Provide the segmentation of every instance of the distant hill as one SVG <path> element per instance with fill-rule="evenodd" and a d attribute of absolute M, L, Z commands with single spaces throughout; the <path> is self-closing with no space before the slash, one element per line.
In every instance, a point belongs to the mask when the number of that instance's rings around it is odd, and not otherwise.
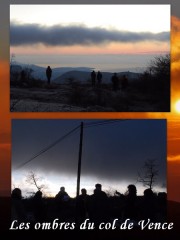
<path fill-rule="evenodd" d="M 63 74 L 55 79 L 54 78 L 54 82 L 59 83 L 68 83 L 70 79 L 75 80 L 73 81 L 78 81 L 82 83 L 82 82 L 86 82 L 91 80 L 90 72 L 80 71 L 70 71 Z M 127 75 L 125 76 L 129 79 L 127 80 L 133 80 L 138 78 L 140 74 L 141 73 L 135 73 L 127 71 L 128 72 L 121 72 L 117 73 L 119 77 L 120 76 Z M 114 73 L 106 72 L 102 72 L 103 77 L 102 80 L 103 83 L 109 83 L 111 82 L 111 78 L 113 74 Z"/>
<path fill-rule="evenodd" d="M 59 68 L 52 68 L 52 81 L 56 82 L 57 83 L 68 83 L 70 78 L 71 79 L 81 82 L 86 83 L 86 82 L 91 80 L 91 78 L 90 74 L 93 69 L 92 68 L 84 67 L 61 67 Z M 46 68 L 44 67 L 39 66 L 31 64 L 27 64 L 17 63 L 17 62 L 11 65 L 11 71 L 13 72 L 20 73 L 22 69 L 25 69 L 32 70 L 31 75 L 36 79 L 40 79 L 45 81 L 47 80 L 46 75 Z M 125 71 L 123 72 L 117 72 L 118 76 L 126 75 L 128 79 L 129 80 L 133 80 L 138 78 L 141 73 L 137 73 L 129 71 Z M 113 73 L 111 72 L 102 72 L 103 77 L 102 81 L 104 82 L 102 83 L 110 83 Z"/>
<path fill-rule="evenodd" d="M 19 74 L 22 69 L 32 69 L 32 76 L 37 79 L 37 78 L 43 80 L 47 80 L 46 77 L 46 68 L 44 67 L 39 66 L 32 64 L 25 64 L 16 62 L 11 65 L 11 71 L 14 72 L 19 72 Z M 63 74 L 67 72 L 73 71 L 77 71 L 90 72 L 94 69 L 90 68 L 84 67 L 60 67 L 58 68 L 52 68 L 52 80 L 56 79 L 57 78 Z"/>
<path fill-rule="evenodd" d="M 16 72 L 20 73 L 23 68 L 22 67 L 22 66 L 15 64 L 14 64 L 10 66 L 10 68 L 13 73 Z"/>

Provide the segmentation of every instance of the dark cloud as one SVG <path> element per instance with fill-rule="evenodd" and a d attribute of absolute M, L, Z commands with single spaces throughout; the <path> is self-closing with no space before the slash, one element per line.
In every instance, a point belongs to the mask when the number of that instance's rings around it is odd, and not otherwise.
<path fill-rule="evenodd" d="M 127 120 L 105 125 L 86 128 L 84 130 L 84 136 L 82 158 L 82 175 L 92 177 L 92 176 L 109 180 L 127 180 L 132 179 L 136 180 L 137 172 L 142 166 L 147 159 L 156 159 L 160 165 L 160 171 L 159 180 L 165 182 L 166 178 L 166 120 Z M 12 137 L 12 164 L 13 170 L 20 164 L 25 162 L 42 149 L 56 139 L 65 134 L 76 126 L 80 124 L 80 120 L 47 120 L 13 120 Z M 66 174 L 75 176 L 77 172 L 77 168 L 79 148 L 79 130 L 58 144 L 29 163 L 18 170 L 39 170 L 48 175 L 50 172 L 56 175 Z M 85 123 L 89 123 L 88 119 Z"/>
<path fill-rule="evenodd" d="M 179 11 L 180 5 L 180 1 L 174 0 L 158 0 L 160 1 L 154 0 L 149 0 L 147 3 L 147 0 L 140 0 L 136 1 L 132 0 L 110 0 L 112 1 L 106 0 L 98 0 L 100 1 L 94 0 L 65 0 L 54 0 L 50 2 L 52 3 L 50 4 L 171 4 L 171 15 L 175 16 L 179 18 L 180 18 L 180 9 Z M 1 22 L 0 27 L 1 36 L 0 49 L 1 53 L 0 55 L 0 59 L 4 59 L 8 61 L 9 61 L 9 5 L 12 4 L 12 1 L 8 0 L 1 0 L 0 5 L 0 18 Z M 37 1 L 37 0 L 23 0 L 25 1 L 19 0 L 14 0 L 13 4 L 37 4 Z M 49 0 L 39 0 L 38 4 L 49 4 Z M 153 18 L 153 14 L 152 12 L 152 16 Z"/>
<path fill-rule="evenodd" d="M 111 42 L 121 42 L 126 43 L 130 42 L 153 41 L 159 41 L 163 42 L 166 41 L 170 41 L 170 32 L 161 32 L 156 34 L 149 32 L 139 32 L 141 33 L 133 32 L 113 30 L 109 30 L 104 28 L 97 27 L 93 28 L 89 28 L 83 25 L 70 25 L 68 26 L 56 25 L 49 27 L 36 24 L 23 24 L 23 25 L 15 23 L 11 23 L 10 30 L 10 42 L 12 46 L 27 45 L 37 44 L 40 43 L 45 45 L 54 46 L 65 46 L 82 45 L 86 45 L 101 44 Z"/>

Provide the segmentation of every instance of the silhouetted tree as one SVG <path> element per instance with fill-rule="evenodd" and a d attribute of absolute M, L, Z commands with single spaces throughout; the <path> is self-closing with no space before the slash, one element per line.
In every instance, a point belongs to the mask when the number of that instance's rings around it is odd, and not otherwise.
<path fill-rule="evenodd" d="M 155 60 L 152 60 L 148 68 L 150 74 L 152 74 L 158 77 L 161 77 L 170 78 L 170 54 L 166 54 L 165 56 L 158 56 L 153 59 Z"/>
<path fill-rule="evenodd" d="M 156 182 L 158 174 L 159 174 L 158 166 L 155 159 L 150 159 L 146 161 L 145 162 L 140 172 L 138 172 L 138 180 L 136 181 L 141 182 L 142 182 L 144 186 L 149 188 L 152 189 Z"/>
<path fill-rule="evenodd" d="M 42 181 L 42 177 L 40 177 L 32 171 L 30 171 L 26 177 L 26 181 L 27 183 L 32 185 L 36 187 L 38 191 L 44 191 L 42 190 L 48 187 L 44 185 L 46 184 L 39 183 Z"/>
<path fill-rule="evenodd" d="M 159 97 L 164 99 L 164 103 L 170 110 L 170 54 L 166 54 L 165 56 L 161 56 L 155 57 L 154 61 L 151 61 L 151 63 L 149 67 L 149 71 L 151 74 L 153 81 L 154 79 L 153 83 L 159 96 Z"/>

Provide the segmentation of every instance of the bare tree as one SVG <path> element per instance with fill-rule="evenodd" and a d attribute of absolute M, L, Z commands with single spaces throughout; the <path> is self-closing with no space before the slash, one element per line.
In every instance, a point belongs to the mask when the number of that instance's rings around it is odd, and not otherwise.
<path fill-rule="evenodd" d="M 151 62 L 148 68 L 149 72 L 154 75 L 158 77 L 162 77 L 165 78 L 165 77 L 169 79 L 170 77 L 170 54 L 167 54 L 163 56 L 156 56 Z"/>
<path fill-rule="evenodd" d="M 140 182 L 142 182 L 144 186 L 149 188 L 152 189 L 155 184 L 157 180 L 157 177 L 159 173 L 158 166 L 155 159 L 150 159 L 146 161 L 145 162 L 140 172 L 138 172 L 138 177 L 137 181 Z"/>
<path fill-rule="evenodd" d="M 48 187 L 44 185 L 46 184 L 42 184 L 42 182 L 43 178 L 39 176 L 35 173 L 32 171 L 30 171 L 26 177 L 26 182 L 29 184 L 34 185 L 37 189 L 38 191 L 42 191 Z"/>

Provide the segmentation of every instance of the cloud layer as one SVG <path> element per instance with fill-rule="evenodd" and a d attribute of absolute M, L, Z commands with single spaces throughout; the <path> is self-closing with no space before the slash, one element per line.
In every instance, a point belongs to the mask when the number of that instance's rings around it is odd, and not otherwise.
<path fill-rule="evenodd" d="M 89 28 L 84 25 L 68 25 L 70 26 L 55 25 L 50 27 L 46 27 L 41 25 L 35 24 L 25 24 L 21 25 L 16 23 L 11 23 L 10 30 L 10 40 L 11 46 L 28 45 L 38 44 L 40 43 L 44 45 L 53 46 L 64 46 L 83 45 L 87 45 L 102 44 L 111 42 L 128 43 L 133 43 L 145 41 L 156 41 L 165 42 L 170 41 L 170 33 L 168 32 L 153 33 L 149 32 L 133 32 L 113 30 L 98 27 L 94 28 Z"/>
<path fill-rule="evenodd" d="M 82 157 L 82 175 L 85 176 L 105 179 L 109 181 L 113 180 L 117 181 L 136 180 L 137 176 L 137 172 L 142 166 L 147 159 L 156 159 L 161 167 L 160 173 L 158 177 L 159 181 L 165 181 L 166 167 L 166 122 L 163 120 L 132 120 L 119 122 L 93 127 L 84 128 L 83 150 Z M 42 146 L 47 146 L 47 142 L 52 143 L 57 138 L 64 135 L 71 129 L 79 125 L 80 120 L 44 120 L 13 120 L 12 131 L 12 169 L 24 170 L 38 170 L 47 174 L 51 173 L 58 175 L 76 176 L 77 172 L 77 168 L 79 148 L 79 130 L 69 137 L 33 160 L 21 168 L 17 167 L 25 162 L 42 149 Z M 84 123 L 90 123 L 87 119 Z"/>

